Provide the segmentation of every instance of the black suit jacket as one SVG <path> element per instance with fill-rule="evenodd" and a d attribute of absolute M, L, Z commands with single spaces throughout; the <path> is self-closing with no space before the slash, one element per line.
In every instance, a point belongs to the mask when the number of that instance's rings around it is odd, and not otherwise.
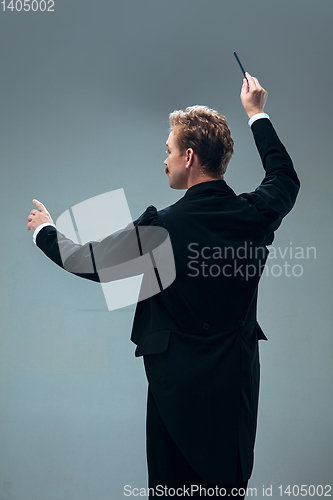
<path fill-rule="evenodd" d="M 266 246 L 272 243 L 275 231 L 294 204 L 299 188 L 299 182 L 289 156 L 268 119 L 259 119 L 252 126 L 253 135 L 266 173 L 264 180 L 254 192 L 236 195 L 224 180 L 210 181 L 191 186 L 177 203 L 159 212 L 151 205 L 134 224 L 136 231 L 134 239 L 132 231 L 111 235 L 99 243 L 92 242 L 82 246 L 76 245 L 51 227 L 44 227 L 37 236 L 37 245 L 55 262 L 75 274 L 96 281 L 100 280 L 97 270 L 105 267 L 115 247 L 124 249 L 124 263 L 138 246 L 136 242 L 137 230 L 153 226 L 167 229 L 170 237 L 175 260 L 176 278 L 172 284 L 163 289 L 163 279 L 159 280 L 162 292 L 138 303 L 131 338 L 137 345 L 136 356 L 143 356 L 148 380 L 159 411 L 170 434 L 191 465 L 204 480 L 217 484 L 235 484 L 237 455 L 239 449 L 243 480 L 249 479 L 253 465 L 253 453 L 256 430 L 259 384 L 258 339 L 267 339 L 256 321 L 257 288 L 268 254 Z M 65 267 L 61 256 L 69 255 Z M 89 262 L 86 269 L 81 268 L 83 262 Z M 138 256 L 143 251 L 140 243 Z"/>

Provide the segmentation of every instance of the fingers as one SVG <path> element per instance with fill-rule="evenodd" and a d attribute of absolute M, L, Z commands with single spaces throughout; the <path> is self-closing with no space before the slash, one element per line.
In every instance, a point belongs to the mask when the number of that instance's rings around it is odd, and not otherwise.
<path fill-rule="evenodd" d="M 37 209 L 32 209 L 28 217 L 27 231 L 28 230 L 34 231 L 38 226 L 44 222 L 49 222 L 53 223 L 51 216 L 42 203 L 35 199 L 31 201 L 36 205 Z"/>
<path fill-rule="evenodd" d="M 243 84 L 242 88 L 241 93 L 243 96 L 249 92 L 252 92 L 257 91 L 262 89 L 257 78 L 256 77 L 252 77 L 247 71 L 246 74 L 246 78 L 243 79 Z"/>
<path fill-rule="evenodd" d="M 35 215 L 42 213 L 37 210 L 35 208 L 33 211 L 32 209 L 28 217 L 28 221 L 30 222 L 32 221 L 34 216 L 37 216 Z"/>
<path fill-rule="evenodd" d="M 260 88 L 260 86 L 259 82 L 257 78 L 253 77 L 247 72 L 246 71 L 246 75 L 249 85 L 249 90 L 252 91 Z"/>
<path fill-rule="evenodd" d="M 243 84 L 241 92 L 241 98 L 243 106 L 250 119 L 254 114 L 262 113 L 267 99 L 267 93 L 265 89 L 261 86 L 257 78 L 252 76 L 246 71 L 246 79 L 243 80 Z"/>
<path fill-rule="evenodd" d="M 260 85 L 259 81 L 256 77 L 252 77 L 247 71 L 246 73 L 247 79 L 249 83 L 250 90 L 252 91 L 256 90 L 258 91 L 262 90 L 265 92 L 266 92 L 264 88 Z"/>
<path fill-rule="evenodd" d="M 33 231 L 40 225 L 44 223 L 49 223 L 54 225 L 54 223 L 51 216 L 42 203 L 35 199 L 32 199 L 33 203 L 35 204 L 37 208 L 32 210 L 31 211 L 28 217 L 28 219 L 27 230 L 31 230 Z"/>
<path fill-rule="evenodd" d="M 35 199 L 32 200 L 32 201 L 37 207 L 41 212 L 45 212 L 48 213 L 45 206 L 42 203 Z"/>
<path fill-rule="evenodd" d="M 244 78 L 243 80 L 243 84 L 241 90 L 241 99 L 244 95 L 245 96 L 248 91 L 248 84 L 246 79 Z"/>

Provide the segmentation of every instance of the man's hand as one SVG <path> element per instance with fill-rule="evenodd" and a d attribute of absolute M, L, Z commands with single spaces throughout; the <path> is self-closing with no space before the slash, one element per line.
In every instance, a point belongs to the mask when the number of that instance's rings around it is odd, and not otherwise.
<path fill-rule="evenodd" d="M 43 204 L 38 201 L 39 200 L 34 199 L 33 202 L 37 207 L 40 210 L 34 209 L 29 213 L 28 219 L 27 230 L 31 230 L 33 233 L 40 224 L 47 223 L 54 224 L 54 223 L 51 216 Z"/>
<path fill-rule="evenodd" d="M 266 90 L 262 88 L 257 78 L 253 77 L 247 72 L 246 73 L 247 80 L 244 78 L 240 96 L 244 108 L 249 118 L 258 113 L 262 113 L 267 99 L 268 94 Z"/>

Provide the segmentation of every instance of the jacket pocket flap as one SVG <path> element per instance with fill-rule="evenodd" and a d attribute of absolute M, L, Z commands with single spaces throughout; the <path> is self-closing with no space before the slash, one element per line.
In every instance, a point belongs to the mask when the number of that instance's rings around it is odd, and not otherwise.
<path fill-rule="evenodd" d="M 169 330 L 159 330 L 161 331 L 154 332 L 148 335 L 144 336 L 140 338 L 135 352 L 135 356 L 137 357 L 145 355 L 162 353 L 166 351 L 168 347 L 171 331 Z"/>

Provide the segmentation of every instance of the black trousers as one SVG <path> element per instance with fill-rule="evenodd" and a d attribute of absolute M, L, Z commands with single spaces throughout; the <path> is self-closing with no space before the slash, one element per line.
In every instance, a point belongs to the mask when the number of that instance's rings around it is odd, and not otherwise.
<path fill-rule="evenodd" d="M 233 485 L 216 485 L 209 483 L 202 479 L 190 465 L 172 439 L 161 417 L 150 389 L 148 389 L 147 414 L 147 455 L 148 469 L 149 499 L 163 497 L 162 490 L 165 497 L 184 498 L 201 498 L 220 499 L 224 496 L 236 499 L 243 499 L 245 494 L 248 481 L 242 482 L 240 464 L 238 459 L 237 480 L 237 484 Z M 241 488 L 238 496 L 235 488 L 239 490 Z"/>

